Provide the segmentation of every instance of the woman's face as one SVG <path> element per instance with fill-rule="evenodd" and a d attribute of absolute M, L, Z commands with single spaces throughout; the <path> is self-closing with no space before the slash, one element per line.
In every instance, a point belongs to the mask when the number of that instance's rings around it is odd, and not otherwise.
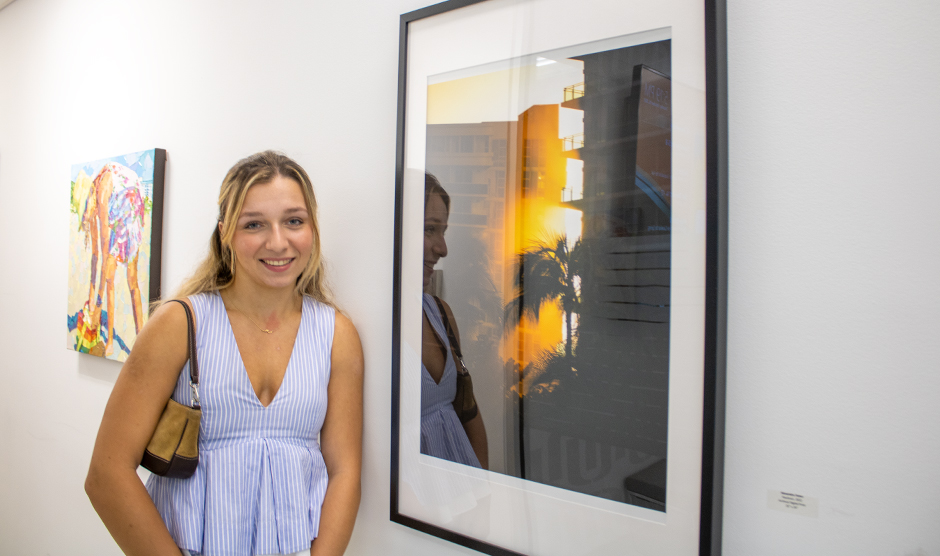
<path fill-rule="evenodd" d="M 307 210 L 300 184 L 293 179 L 277 176 L 270 183 L 252 185 L 247 193 L 241 212 L 236 222 L 236 227 L 232 241 L 232 248 L 235 254 L 236 280 L 248 280 L 261 287 L 273 289 L 293 287 L 306 266 L 312 251 L 314 238 L 311 218 Z"/>
<path fill-rule="evenodd" d="M 432 194 L 428 200 L 425 212 L 424 233 L 423 279 L 425 288 L 429 285 L 433 269 L 440 258 L 447 256 L 447 248 L 444 235 L 447 228 L 448 210 L 440 194 Z"/>

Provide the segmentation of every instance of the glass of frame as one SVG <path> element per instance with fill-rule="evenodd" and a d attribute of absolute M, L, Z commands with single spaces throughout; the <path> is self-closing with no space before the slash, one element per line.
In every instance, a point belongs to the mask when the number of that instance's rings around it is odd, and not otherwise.
<path fill-rule="evenodd" d="M 401 16 L 394 287 L 391 520 L 489 554 L 718 554 L 720 550 L 724 329 L 724 211 L 723 6 L 717 1 L 489 0 L 445 2 Z"/>

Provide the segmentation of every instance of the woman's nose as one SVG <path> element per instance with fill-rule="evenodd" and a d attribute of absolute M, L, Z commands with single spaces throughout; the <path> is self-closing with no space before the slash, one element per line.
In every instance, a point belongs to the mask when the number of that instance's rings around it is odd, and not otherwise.
<path fill-rule="evenodd" d="M 435 243 L 435 252 L 438 256 L 443 258 L 447 256 L 448 252 L 446 241 L 442 235 Z"/>
<path fill-rule="evenodd" d="M 283 249 L 287 246 L 287 240 L 283 230 L 280 226 L 276 225 L 271 228 L 271 233 L 268 235 L 267 248 L 275 251 Z"/>

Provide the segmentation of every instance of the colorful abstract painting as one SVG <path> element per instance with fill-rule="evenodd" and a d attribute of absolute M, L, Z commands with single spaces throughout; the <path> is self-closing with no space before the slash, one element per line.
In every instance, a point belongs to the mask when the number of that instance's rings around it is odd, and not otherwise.
<path fill-rule="evenodd" d="M 163 185 L 166 155 L 164 149 L 153 149 L 87 162 L 71 166 L 67 330 L 67 347 L 73 350 L 119 361 L 126 361 L 137 335 L 148 318 L 150 301 L 159 297 Z"/>

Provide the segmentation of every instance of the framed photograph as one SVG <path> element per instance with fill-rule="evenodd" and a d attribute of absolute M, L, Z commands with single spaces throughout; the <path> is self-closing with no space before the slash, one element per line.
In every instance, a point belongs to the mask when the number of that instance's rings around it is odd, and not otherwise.
<path fill-rule="evenodd" d="M 724 7 L 720 0 L 587 0 L 575 3 L 552 0 L 449 1 L 401 16 L 394 270 L 391 520 L 488 554 L 546 556 L 580 554 L 716 555 L 720 553 L 723 433 L 726 188 L 725 180 Z"/>
<path fill-rule="evenodd" d="M 71 165 L 68 305 L 67 310 L 67 348 L 119 361 L 125 361 L 140 330 L 149 316 L 149 304 L 160 296 L 163 191 L 166 154 L 164 149 L 152 149 Z"/>

